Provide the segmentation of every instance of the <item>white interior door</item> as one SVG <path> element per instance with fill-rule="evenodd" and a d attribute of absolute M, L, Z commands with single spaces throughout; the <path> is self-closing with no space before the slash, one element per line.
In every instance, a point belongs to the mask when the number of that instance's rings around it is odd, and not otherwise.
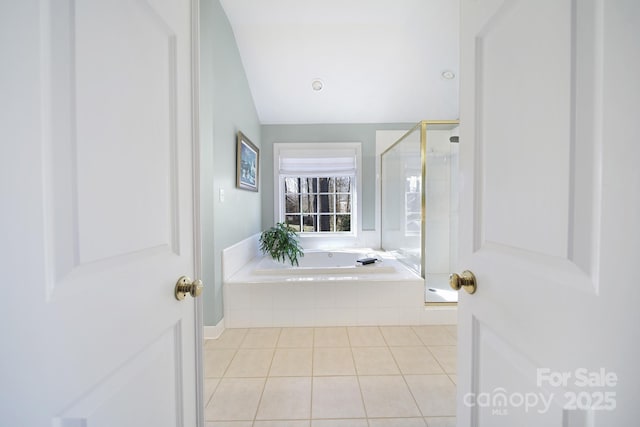
<path fill-rule="evenodd" d="M 638 424 L 637 396 L 639 336 L 639 288 L 633 279 L 640 252 L 640 174 L 636 159 L 640 158 L 638 107 L 640 96 L 640 54 L 640 3 L 634 0 L 462 0 L 461 115 L 461 268 L 474 271 L 479 286 L 475 295 L 460 294 L 459 311 L 458 426 L 516 426 L 629 426 Z"/>
<path fill-rule="evenodd" d="M 0 107 L 2 149 L 2 234 L 0 259 L 4 282 L 0 316 L 3 324 L 0 399 L 0 424 L 8 426 L 137 426 L 196 426 L 196 325 L 194 300 L 176 301 L 172 291 L 179 276 L 194 274 L 192 122 L 192 4 L 187 0 L 98 0 L 28 1 L 2 2 L 0 14 L 2 64 Z"/>

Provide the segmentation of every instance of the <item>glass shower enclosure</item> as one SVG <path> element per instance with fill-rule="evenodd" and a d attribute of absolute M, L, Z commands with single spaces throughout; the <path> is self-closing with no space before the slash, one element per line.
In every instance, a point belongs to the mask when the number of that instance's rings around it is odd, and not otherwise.
<path fill-rule="evenodd" d="M 392 252 L 401 261 L 425 279 L 425 303 L 430 304 L 449 304 L 457 302 L 457 294 L 448 287 L 448 276 L 455 268 L 457 252 L 458 194 L 458 121 L 424 121 L 420 122 L 381 154 L 381 249 Z"/>

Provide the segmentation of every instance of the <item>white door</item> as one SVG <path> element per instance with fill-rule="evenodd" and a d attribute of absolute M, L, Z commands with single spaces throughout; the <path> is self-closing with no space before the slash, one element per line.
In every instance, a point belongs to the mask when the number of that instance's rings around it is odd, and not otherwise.
<path fill-rule="evenodd" d="M 0 9 L 1 94 L 0 98 L 1 220 L 0 261 L 2 268 L 0 378 L 0 423 L 4 426 L 110 426 L 196 426 L 196 327 L 194 298 L 176 301 L 173 288 L 180 275 L 194 275 L 192 123 L 192 4 L 187 0 L 75 0 L 51 1 L 23 0 L 2 2 Z"/>
<path fill-rule="evenodd" d="M 638 407 L 640 296 L 636 270 L 640 256 L 640 121 L 638 115 L 640 100 L 640 2 L 632 0 L 463 0 L 461 27 L 461 166 L 463 190 L 461 196 L 461 268 L 475 272 L 478 288 L 473 296 L 461 291 L 459 309 L 458 426 L 516 426 L 572 427 L 577 426 L 625 427 L 639 424 Z"/>

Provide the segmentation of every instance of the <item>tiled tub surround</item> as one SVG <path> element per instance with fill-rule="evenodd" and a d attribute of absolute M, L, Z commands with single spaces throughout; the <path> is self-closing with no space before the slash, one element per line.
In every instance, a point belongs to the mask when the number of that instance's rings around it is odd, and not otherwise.
<path fill-rule="evenodd" d="M 205 341 L 205 390 L 207 427 L 235 426 L 240 427 L 412 427 L 455 427 L 456 327 L 430 326 L 227 329 L 219 339 Z"/>
<path fill-rule="evenodd" d="M 350 249 L 354 254 L 376 255 L 382 262 L 367 266 L 350 268 L 344 272 L 339 269 L 330 269 L 327 274 L 320 274 L 314 269 L 312 273 L 301 271 L 293 275 L 290 271 L 278 275 L 272 271 L 256 274 L 256 269 L 269 264 L 271 260 L 265 260 L 258 251 L 258 234 L 223 251 L 223 277 L 224 319 L 226 328 L 269 327 L 324 326 L 452 324 L 456 322 L 456 307 L 424 308 L 424 280 L 387 253 L 373 251 L 369 249 Z"/>

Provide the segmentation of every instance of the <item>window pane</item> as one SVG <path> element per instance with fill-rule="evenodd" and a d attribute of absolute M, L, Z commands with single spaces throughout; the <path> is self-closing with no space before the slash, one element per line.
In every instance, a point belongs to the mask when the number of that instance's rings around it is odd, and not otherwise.
<path fill-rule="evenodd" d="M 336 212 L 341 213 L 351 213 L 351 196 L 347 194 L 342 194 L 335 196 L 337 197 L 337 201 Z"/>
<path fill-rule="evenodd" d="M 306 213 L 317 213 L 317 196 L 313 195 L 302 195 L 301 198 L 301 208 L 302 208 L 301 212 Z"/>
<path fill-rule="evenodd" d="M 300 232 L 300 216 L 298 215 L 287 215 L 285 218 L 285 223 L 287 224 L 293 229 L 298 232 Z"/>
<path fill-rule="evenodd" d="M 351 191 L 351 181 L 352 181 L 351 177 L 337 177 L 336 179 L 335 177 L 336 185 L 336 192 L 341 192 L 350 193 Z"/>
<path fill-rule="evenodd" d="M 318 188 L 320 193 L 336 192 L 335 191 L 335 179 L 326 177 L 324 178 L 319 178 L 319 186 Z"/>
<path fill-rule="evenodd" d="M 336 218 L 336 231 L 343 232 L 348 231 L 346 232 L 351 231 L 351 226 L 350 222 L 351 220 L 351 216 L 349 215 L 337 215 Z"/>
<path fill-rule="evenodd" d="M 285 197 L 285 213 L 299 213 L 300 211 L 300 196 L 297 194 L 287 194 Z"/>
<path fill-rule="evenodd" d="M 334 227 L 335 217 L 334 215 L 320 215 L 319 218 L 318 231 L 327 232 L 329 232 L 334 231 Z"/>
<path fill-rule="evenodd" d="M 317 231 L 316 224 L 316 216 L 306 215 L 304 216 L 303 217 L 303 230 L 301 231 L 308 232 L 313 232 Z"/>
<path fill-rule="evenodd" d="M 298 193 L 299 191 L 299 184 L 300 178 L 286 177 L 285 180 L 285 193 Z"/>
<path fill-rule="evenodd" d="M 322 195 L 322 193 L 319 197 L 318 204 L 318 213 L 334 212 L 335 196 L 331 195 Z"/>
<path fill-rule="evenodd" d="M 301 181 L 301 193 L 317 193 L 318 189 L 317 188 L 317 178 L 302 178 Z"/>

